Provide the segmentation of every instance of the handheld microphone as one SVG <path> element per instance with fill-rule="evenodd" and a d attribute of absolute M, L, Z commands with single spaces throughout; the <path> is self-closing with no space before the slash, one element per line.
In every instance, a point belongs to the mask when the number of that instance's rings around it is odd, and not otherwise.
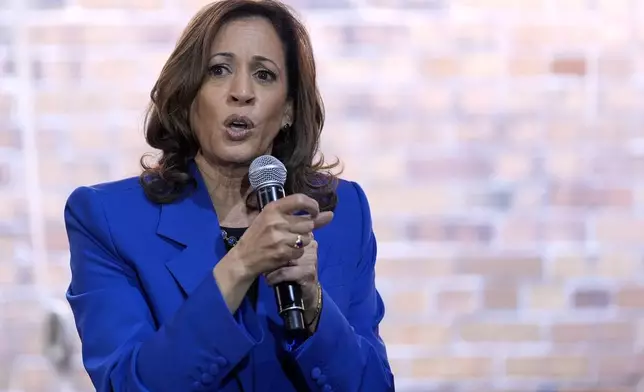
<path fill-rule="evenodd" d="M 285 197 L 284 185 L 286 181 L 287 171 L 283 163 L 276 158 L 270 155 L 265 155 L 255 158 L 250 166 L 249 173 L 249 179 L 251 186 L 256 193 L 260 212 L 268 203 Z M 286 330 L 290 332 L 301 332 L 306 329 L 304 318 L 304 308 L 301 288 L 297 283 L 291 282 L 282 282 L 274 287 L 276 300 L 279 313 L 284 323 Z"/>

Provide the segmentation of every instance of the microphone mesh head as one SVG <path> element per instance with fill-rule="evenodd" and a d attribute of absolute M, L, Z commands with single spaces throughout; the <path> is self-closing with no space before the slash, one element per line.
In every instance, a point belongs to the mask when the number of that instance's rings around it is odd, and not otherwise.
<path fill-rule="evenodd" d="M 274 184 L 277 183 L 283 186 L 285 183 L 287 176 L 287 171 L 283 163 L 272 155 L 264 155 L 258 157 L 252 161 L 249 171 L 249 180 L 251 187 L 255 190 L 264 185 L 270 183 Z"/>

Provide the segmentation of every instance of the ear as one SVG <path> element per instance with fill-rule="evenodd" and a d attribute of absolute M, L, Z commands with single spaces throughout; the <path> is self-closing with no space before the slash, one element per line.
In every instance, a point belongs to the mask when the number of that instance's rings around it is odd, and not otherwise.
<path fill-rule="evenodd" d="M 289 100 L 286 104 L 284 112 L 282 119 L 281 128 L 284 128 L 292 125 L 293 123 L 294 118 L 293 113 L 293 106 L 292 101 Z"/>

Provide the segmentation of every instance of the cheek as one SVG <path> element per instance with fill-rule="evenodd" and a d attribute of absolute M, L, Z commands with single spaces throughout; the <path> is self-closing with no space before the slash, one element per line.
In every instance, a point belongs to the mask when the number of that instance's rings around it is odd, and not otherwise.
<path fill-rule="evenodd" d="M 193 106 L 195 116 L 202 121 L 211 121 L 217 117 L 218 109 L 222 104 L 220 94 L 216 89 L 208 88 L 208 86 L 204 86 L 199 92 L 196 97 Z"/>
<path fill-rule="evenodd" d="M 202 90 L 197 96 L 190 110 L 190 124 L 199 139 L 203 141 L 203 137 L 207 137 L 213 133 L 213 131 L 222 120 L 219 120 L 217 98 L 214 94 Z"/>

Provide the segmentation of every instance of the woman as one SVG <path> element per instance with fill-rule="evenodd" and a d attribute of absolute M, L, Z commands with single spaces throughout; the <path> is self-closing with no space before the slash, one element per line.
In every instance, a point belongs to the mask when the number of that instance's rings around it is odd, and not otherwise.
<path fill-rule="evenodd" d="M 384 316 L 384 305 L 373 283 L 376 247 L 366 195 L 356 183 L 337 179 L 328 171 L 333 168 L 314 161 L 323 124 L 323 106 L 316 87 L 315 66 L 308 34 L 283 4 L 270 0 L 228 0 L 206 6 L 190 23 L 167 62 L 153 90 L 146 131 L 147 143 L 163 152 L 156 165 L 145 165 L 141 177 L 76 189 L 66 202 L 65 217 L 71 252 L 72 279 L 67 294 L 82 342 L 84 365 L 98 391 L 369 391 L 394 391 L 394 381 L 377 327 Z M 287 195 L 258 212 L 248 182 L 249 163 L 256 157 L 270 153 L 284 163 L 288 171 Z M 308 333 L 304 341 L 292 341 L 284 333 L 271 286 L 287 280 L 301 284 Z"/>

